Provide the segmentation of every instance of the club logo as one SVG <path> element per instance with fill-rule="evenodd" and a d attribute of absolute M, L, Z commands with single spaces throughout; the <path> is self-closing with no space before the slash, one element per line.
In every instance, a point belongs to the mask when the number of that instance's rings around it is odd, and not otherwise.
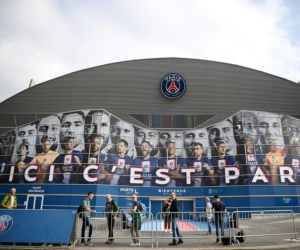
<path fill-rule="evenodd" d="M 164 96 L 170 99 L 176 99 L 180 97 L 184 94 L 186 87 L 186 83 L 184 79 L 181 75 L 175 73 L 171 73 L 167 75 L 163 77 L 163 78 L 161 81 L 161 92 L 162 92 Z"/>
<path fill-rule="evenodd" d="M 13 218 L 11 216 L 7 215 L 1 215 L 0 218 L 0 235 L 2 235 L 6 233 L 10 230 L 13 225 Z"/>

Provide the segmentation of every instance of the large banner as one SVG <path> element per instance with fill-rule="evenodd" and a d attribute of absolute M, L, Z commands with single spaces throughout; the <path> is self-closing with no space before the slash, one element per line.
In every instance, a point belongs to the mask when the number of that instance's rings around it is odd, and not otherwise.
<path fill-rule="evenodd" d="M 5 134 L 0 137 L 0 183 L 96 184 L 104 185 L 163 186 L 175 187 L 186 186 L 223 186 L 246 185 L 300 185 L 300 172 L 299 168 L 300 154 L 300 121 L 290 116 L 258 111 L 241 111 L 226 119 L 211 126 L 197 129 L 181 131 L 162 131 L 135 126 L 119 119 L 105 110 L 79 110 L 52 115 L 19 127 Z"/>

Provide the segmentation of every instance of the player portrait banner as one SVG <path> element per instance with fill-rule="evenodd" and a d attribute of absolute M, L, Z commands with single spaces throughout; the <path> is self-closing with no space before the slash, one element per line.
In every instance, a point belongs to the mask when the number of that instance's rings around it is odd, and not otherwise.
<path fill-rule="evenodd" d="M 261 111 L 242 110 L 220 122 L 209 126 L 189 130 L 169 131 L 138 127 L 125 121 L 102 109 L 78 110 L 55 114 L 21 126 L 0 136 L 0 183 L 29 184 L 35 183 L 64 184 L 74 185 L 81 184 L 140 186 L 158 186 L 181 187 L 260 185 L 300 185 L 300 120 L 286 115 Z M 167 87 L 167 80 L 181 80 L 170 77 L 165 79 Z"/>

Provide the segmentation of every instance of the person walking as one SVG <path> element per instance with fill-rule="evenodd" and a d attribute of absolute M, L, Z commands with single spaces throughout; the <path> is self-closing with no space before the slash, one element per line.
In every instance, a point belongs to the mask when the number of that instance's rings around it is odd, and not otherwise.
<path fill-rule="evenodd" d="M 93 198 L 93 194 L 92 192 L 88 192 L 88 194 L 86 198 L 82 201 L 81 206 L 83 212 L 82 216 L 83 224 L 82 222 L 81 241 L 81 245 L 92 246 L 94 245 L 91 243 L 91 239 L 93 228 L 93 226 L 91 222 L 90 215 L 92 213 L 96 213 L 96 210 L 91 210 L 90 206 L 90 202 Z M 85 241 L 85 231 L 86 227 L 89 227 L 89 234 L 88 239 L 89 240 Z"/>
<path fill-rule="evenodd" d="M 15 195 L 16 191 L 15 187 L 10 190 L 10 194 L 5 196 L 1 203 L 1 207 L 5 209 L 13 209 L 17 207 L 17 196 Z"/>
<path fill-rule="evenodd" d="M 207 220 L 208 228 L 208 233 L 205 235 L 211 235 L 212 233 L 211 223 L 212 217 L 212 204 L 210 202 L 210 198 L 208 197 L 206 197 L 205 202 L 206 202 L 205 211 L 205 216 Z"/>
<path fill-rule="evenodd" d="M 164 206 L 162 208 L 162 213 L 163 211 L 162 215 L 164 219 L 164 226 L 165 232 L 171 231 L 169 232 L 172 233 L 171 228 L 171 220 L 170 213 L 168 209 L 168 208 L 170 205 L 172 201 L 171 198 L 168 199 L 164 201 Z"/>
<path fill-rule="evenodd" d="M 170 211 L 171 219 L 172 223 L 173 241 L 168 245 L 175 245 L 184 243 L 183 238 L 182 240 L 182 235 L 178 227 L 177 222 L 179 216 L 178 212 L 180 212 L 179 202 L 176 197 L 176 193 L 174 192 L 171 193 L 171 197 L 172 201 L 171 204 L 168 208 Z M 176 236 L 177 234 L 178 241 L 176 241 Z"/>
<path fill-rule="evenodd" d="M 113 229 L 115 224 L 115 220 L 118 214 L 119 210 L 119 208 L 117 204 L 112 198 L 110 194 L 107 194 L 106 197 L 107 203 L 106 201 L 105 213 L 107 213 L 107 222 L 109 234 L 108 235 L 108 239 L 106 242 L 106 244 L 111 244 L 113 241 L 114 243 L 113 233 Z"/>
<path fill-rule="evenodd" d="M 220 201 L 220 197 L 217 195 L 214 196 L 214 201 L 212 205 L 213 212 L 215 213 L 215 220 L 216 234 L 217 238 L 215 243 L 217 244 L 221 244 L 221 239 L 219 233 L 219 226 L 221 230 L 221 236 L 224 236 L 224 228 L 223 224 L 224 212 L 227 212 L 226 207 L 224 203 Z"/>

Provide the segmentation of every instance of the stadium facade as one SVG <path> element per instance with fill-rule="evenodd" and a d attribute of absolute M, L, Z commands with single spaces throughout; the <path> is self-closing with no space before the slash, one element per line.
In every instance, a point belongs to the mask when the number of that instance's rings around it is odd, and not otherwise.
<path fill-rule="evenodd" d="M 19 93 L 0 104 L 0 143 L 1 155 L 0 192 L 3 197 L 13 187 L 17 187 L 19 208 L 35 209 L 62 208 L 76 208 L 88 191 L 96 193 L 93 205 L 101 210 L 105 205 L 105 195 L 110 192 L 121 207 L 130 207 L 132 203 L 130 197 L 134 192 L 153 214 L 161 211 L 162 201 L 175 191 L 179 197 L 183 211 L 203 211 L 205 196 L 220 195 L 229 209 L 249 210 L 266 209 L 290 209 L 299 213 L 300 155 L 300 112 L 299 85 L 285 79 L 252 69 L 224 63 L 200 60 L 177 58 L 161 58 L 129 61 L 100 66 L 79 71 L 39 84 Z M 197 153 L 195 147 L 203 147 L 201 160 L 196 160 Z"/>

